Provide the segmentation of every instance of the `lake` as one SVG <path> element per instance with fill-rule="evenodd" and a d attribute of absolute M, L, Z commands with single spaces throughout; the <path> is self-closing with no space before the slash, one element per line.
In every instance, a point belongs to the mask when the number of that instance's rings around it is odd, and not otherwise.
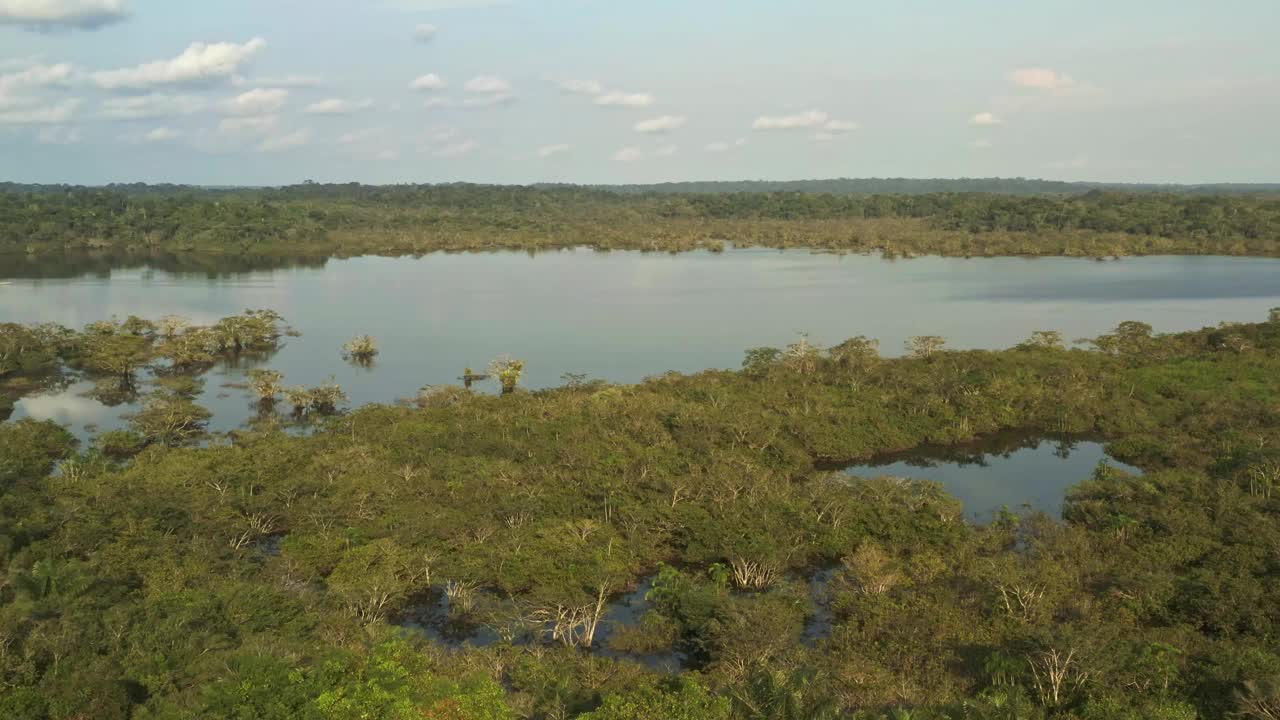
<path fill-rule="evenodd" d="M 465 367 L 481 369 L 504 352 L 526 361 L 525 387 L 559 386 L 565 373 L 632 383 L 667 370 L 686 372 L 739 366 L 745 349 L 786 345 L 806 331 L 814 341 L 829 345 L 860 334 L 880 339 L 885 355 L 899 355 L 906 338 L 916 335 L 943 335 L 954 348 L 1001 348 L 1016 344 L 1038 329 L 1060 330 L 1068 338 L 1097 336 L 1124 320 L 1148 321 L 1160 332 L 1191 329 L 1226 321 L 1260 321 L 1280 300 L 1280 259 L 1217 257 L 1149 257 L 1104 261 L 1063 258 L 923 258 L 890 261 L 878 257 L 755 249 L 669 254 L 578 249 L 536 254 L 505 252 L 275 262 L 274 269 L 256 269 L 244 259 L 166 257 L 146 262 L 75 258 L 0 259 L 0 321 L 47 321 L 76 326 L 113 316 L 179 314 L 201 324 L 249 308 L 273 308 L 303 335 L 288 339 L 267 364 L 286 373 L 286 384 L 316 385 L 333 375 L 357 405 L 412 396 L 425 384 L 456 384 Z M 86 423 L 103 430 L 123 426 L 119 415 L 130 407 L 107 408 L 84 396 L 84 385 L 63 392 L 21 399 L 12 417 L 50 418 L 68 424 L 83 437 Z M 201 402 L 214 412 L 213 430 L 235 429 L 253 413 L 244 390 L 229 386 L 243 381 L 244 367 L 218 367 L 209 373 Z M 341 358 L 342 343 L 360 332 L 375 336 L 383 349 L 372 369 L 352 366 Z"/>

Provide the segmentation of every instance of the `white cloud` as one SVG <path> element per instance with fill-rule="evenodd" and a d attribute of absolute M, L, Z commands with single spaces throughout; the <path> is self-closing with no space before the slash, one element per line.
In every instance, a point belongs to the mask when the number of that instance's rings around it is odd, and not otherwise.
<path fill-rule="evenodd" d="M 596 96 L 595 104 L 602 106 L 623 107 L 646 107 L 652 105 L 656 99 L 651 93 L 630 93 L 619 91 L 610 91 Z"/>
<path fill-rule="evenodd" d="M 326 84 L 323 78 L 311 75 L 293 74 L 295 75 L 271 76 L 251 79 L 240 76 L 233 76 L 232 85 L 239 86 L 255 85 L 265 87 L 300 88 L 314 88 L 321 87 Z"/>
<path fill-rule="evenodd" d="M 312 136 L 311 129 L 305 128 L 289 134 L 269 137 L 260 142 L 256 147 L 260 152 L 279 152 L 302 147 L 310 143 Z"/>
<path fill-rule="evenodd" d="M 308 114 L 319 115 L 346 115 L 361 111 L 372 107 L 374 103 L 370 98 L 358 101 L 352 101 L 336 98 L 331 98 L 308 105 L 303 111 Z"/>
<path fill-rule="evenodd" d="M 628 163 L 638 161 L 643 158 L 643 153 L 640 149 L 633 147 L 627 147 L 621 149 L 614 154 L 613 158 L 615 161 Z"/>
<path fill-rule="evenodd" d="M 182 54 L 175 58 L 148 63 L 131 68 L 97 72 L 93 74 L 94 81 L 101 88 L 109 90 L 128 89 L 141 89 L 158 85 L 207 84 L 232 78 L 242 66 L 266 45 L 265 39 L 255 38 L 243 44 L 227 42 L 209 44 L 201 42 L 191 44 Z"/>
<path fill-rule="evenodd" d="M 980 149 L 987 149 L 993 147 L 992 141 L 988 139 L 982 138 L 973 141 L 970 145 L 975 148 Z"/>
<path fill-rule="evenodd" d="M 974 115 L 970 118 L 970 124 L 977 126 L 995 126 L 1003 124 L 1003 119 L 991 112 L 981 112 Z"/>
<path fill-rule="evenodd" d="M 464 90 L 471 93 L 481 94 L 504 95 L 511 93 L 511 86 L 505 79 L 495 76 L 482 75 L 473 78 L 465 84 Z"/>
<path fill-rule="evenodd" d="M 412 81 L 409 85 L 411 89 L 423 91 L 434 91 L 444 89 L 448 86 L 448 82 L 435 73 L 430 73 L 421 76 Z"/>
<path fill-rule="evenodd" d="M 59 145 L 69 145 L 79 143 L 82 138 L 79 129 L 56 125 L 40 129 L 37 135 L 37 140 L 40 144 Z"/>
<path fill-rule="evenodd" d="M 58 85 L 63 86 L 69 85 L 74 72 L 74 67 L 67 63 L 61 63 L 53 65 L 36 64 L 28 65 L 17 71 L 0 75 L 0 96 L 21 88 L 45 87 Z"/>
<path fill-rule="evenodd" d="M 745 146 L 747 142 L 746 138 L 739 138 L 733 142 L 719 141 L 713 142 L 705 146 L 705 151 L 716 153 L 722 153 Z"/>
<path fill-rule="evenodd" d="M 337 138 L 337 142 L 344 145 L 357 144 L 376 139 L 384 134 L 386 128 L 365 128 L 345 133 Z"/>
<path fill-rule="evenodd" d="M 461 99 L 447 98 L 431 98 L 424 102 L 423 106 L 427 108 L 450 108 L 473 109 L 485 108 L 515 102 L 515 95 L 500 94 L 480 95 Z"/>
<path fill-rule="evenodd" d="M 1070 88 L 1078 84 L 1070 75 L 1061 74 L 1054 70 L 1045 68 L 1025 68 L 1015 70 L 1010 73 L 1010 81 L 1014 84 L 1022 87 L 1046 90 L 1056 90 Z"/>
<path fill-rule="evenodd" d="M 439 29 L 436 25 L 423 23 L 416 26 L 413 34 L 414 40 L 418 42 L 430 42 L 438 33 Z"/>
<path fill-rule="evenodd" d="M 224 118 L 219 124 L 218 133 L 226 135 L 260 135 L 275 129 L 279 121 L 279 117 L 275 115 L 267 115 L 265 116 L 239 117 Z"/>
<path fill-rule="evenodd" d="M 99 115 L 106 118 L 114 119 L 133 120 L 193 114 L 207 109 L 208 103 L 204 98 L 192 95 L 174 95 L 153 93 L 148 95 L 105 99 L 99 106 Z"/>
<path fill-rule="evenodd" d="M 592 80 L 562 80 L 555 83 L 565 93 L 592 96 L 596 96 L 602 94 L 604 90 L 603 86 L 600 82 Z"/>
<path fill-rule="evenodd" d="M 760 116 L 753 122 L 752 129 L 760 131 L 765 130 L 784 130 L 821 128 L 831 120 L 828 113 L 818 110 L 810 110 L 799 114 L 783 116 Z"/>
<path fill-rule="evenodd" d="M 274 114 L 284 107 L 290 92 L 284 89 L 270 89 L 258 88 L 241 94 L 227 101 L 223 105 L 224 110 L 229 114 L 255 116 Z"/>
<path fill-rule="evenodd" d="M 168 142 L 182 137 L 182 133 L 167 127 L 158 127 L 144 134 L 142 138 L 145 142 L 154 143 Z"/>
<path fill-rule="evenodd" d="M 128 18 L 129 12 L 124 0 L 0 0 L 0 25 L 9 24 L 45 31 L 68 28 L 93 30 Z"/>
<path fill-rule="evenodd" d="M 678 129 L 685 125 L 687 118 L 683 116 L 664 115 L 646 120 L 636 123 L 634 127 L 635 131 L 643 133 L 663 133 Z"/>
<path fill-rule="evenodd" d="M 673 144 L 668 145 L 664 145 L 657 150 L 655 154 L 662 157 L 670 157 L 676 155 L 678 152 L 678 147 Z"/>
<path fill-rule="evenodd" d="M 842 138 L 847 134 L 857 130 L 860 126 L 856 123 L 847 121 L 834 120 L 830 120 L 821 125 L 819 130 L 813 136 L 814 140 L 821 142 L 829 142 Z"/>
<path fill-rule="evenodd" d="M 571 146 L 567 144 L 555 144 L 541 147 L 537 151 L 537 156 L 541 158 L 546 158 L 571 151 Z"/>
<path fill-rule="evenodd" d="M 0 124 L 59 124 L 64 123 L 73 117 L 82 103 L 79 98 L 70 98 L 54 104 L 33 106 L 25 103 L 21 106 L 0 111 Z"/>
<path fill-rule="evenodd" d="M 475 141 L 468 140 L 462 142 L 446 145 L 435 149 L 433 153 L 436 157 L 447 158 L 460 157 L 469 154 L 479 146 Z"/>

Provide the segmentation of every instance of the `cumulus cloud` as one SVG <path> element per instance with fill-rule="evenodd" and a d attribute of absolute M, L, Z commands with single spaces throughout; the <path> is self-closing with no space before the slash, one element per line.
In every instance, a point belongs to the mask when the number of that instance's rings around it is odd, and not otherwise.
<path fill-rule="evenodd" d="M 597 96 L 594 103 L 601 106 L 616 107 L 646 107 L 652 105 L 656 100 L 652 94 L 646 93 L 631 93 L 619 91 L 609 91 Z"/>
<path fill-rule="evenodd" d="M 264 39 L 255 38 L 243 44 L 225 42 L 208 44 L 202 42 L 192 43 L 179 57 L 143 64 L 135 67 L 93 73 L 93 80 L 100 88 L 108 90 L 133 90 L 165 85 L 206 85 L 232 78 L 244 64 L 267 45 Z"/>
<path fill-rule="evenodd" d="M 312 138 L 312 130 L 305 128 L 288 134 L 272 136 L 261 141 L 255 148 L 261 152 L 279 152 L 294 149 L 308 145 Z"/>
<path fill-rule="evenodd" d="M 166 127 L 158 127 L 147 132 L 141 137 L 145 142 L 154 143 L 161 143 L 175 140 L 181 137 L 182 133 L 176 130 Z"/>
<path fill-rule="evenodd" d="M 257 116 L 273 114 L 283 108 L 289 95 L 289 90 L 274 88 L 270 89 L 260 88 L 245 92 L 225 102 L 222 107 L 228 114 Z"/>
<path fill-rule="evenodd" d="M 416 26 L 413 33 L 413 37 L 415 41 L 424 43 L 432 40 L 438 33 L 439 29 L 436 25 L 423 23 Z"/>
<path fill-rule="evenodd" d="M 1003 119 L 991 112 L 981 112 L 974 115 L 970 118 L 970 124 L 976 126 L 995 126 L 1003 124 Z"/>
<path fill-rule="evenodd" d="M 752 129 L 760 131 L 771 130 L 813 129 L 821 127 L 831 121 L 828 113 L 818 110 L 810 110 L 798 114 L 782 116 L 760 116 L 753 122 Z"/>
<path fill-rule="evenodd" d="M 639 122 L 635 124 L 634 129 L 638 132 L 651 134 L 668 132 L 684 126 L 686 122 L 687 118 L 683 116 L 664 115 Z"/>
<path fill-rule="evenodd" d="M 705 146 L 705 151 L 716 153 L 724 153 L 745 146 L 747 142 L 746 138 L 739 138 L 732 142 L 722 141 L 713 142 Z"/>
<path fill-rule="evenodd" d="M 444 89 L 449 85 L 446 81 L 438 75 L 434 73 L 428 73 L 417 78 L 409 83 L 411 89 L 422 91 L 435 91 Z"/>
<path fill-rule="evenodd" d="M 464 90 L 470 93 L 481 94 L 509 94 L 512 88 L 508 82 L 504 79 L 496 76 L 483 75 L 472 78 L 465 84 Z"/>
<path fill-rule="evenodd" d="M 813 136 L 814 140 L 821 142 L 830 142 L 841 138 L 850 133 L 859 129 L 859 125 L 853 122 L 836 120 L 830 120 L 820 126 L 819 130 Z"/>
<path fill-rule="evenodd" d="M 100 103 L 98 114 L 103 118 L 126 120 L 133 120 L 195 114 L 208 108 L 208 102 L 200 96 L 153 93 L 149 95 L 109 98 Z"/>
<path fill-rule="evenodd" d="M 79 129 L 57 125 L 40 129 L 37 135 L 37 142 L 41 144 L 54 145 L 69 145 L 79 143 L 82 138 Z"/>
<path fill-rule="evenodd" d="M 563 92 L 580 95 L 595 96 L 602 94 L 604 91 L 604 87 L 600 82 L 592 80 L 561 80 L 555 83 Z"/>
<path fill-rule="evenodd" d="M 422 105 L 427 108 L 444 108 L 477 109 L 507 104 L 515 101 L 515 96 L 508 94 L 494 94 L 469 97 L 460 99 L 439 97 L 426 100 Z"/>
<path fill-rule="evenodd" d="M 67 63 L 62 63 L 51 65 L 32 63 L 14 72 L 0 74 L 0 95 L 4 95 L 19 89 L 69 85 L 74 73 L 74 67 Z"/>
<path fill-rule="evenodd" d="M 41 31 L 64 29 L 94 30 L 128 18 L 129 12 L 125 0 L 0 0 L 0 25 L 9 24 Z"/>
<path fill-rule="evenodd" d="M 615 161 L 628 163 L 638 161 L 643 158 L 643 153 L 639 148 L 633 147 L 628 147 L 618 150 L 613 157 Z"/>
<path fill-rule="evenodd" d="M 272 76 L 251 79 L 237 75 L 232 77 L 232 85 L 241 86 L 255 85 L 265 87 L 298 88 L 316 88 L 325 85 L 324 79 L 317 76 L 297 74 L 292 75 Z"/>
<path fill-rule="evenodd" d="M 279 117 L 275 115 L 267 115 L 265 116 L 235 117 L 225 118 L 219 123 L 218 132 L 224 135 L 260 135 L 275 129 L 279 121 Z"/>
<path fill-rule="evenodd" d="M 71 98 L 56 103 L 44 105 L 33 103 L 24 103 L 15 107 L 0 110 L 0 124 L 62 124 L 71 119 L 82 104 L 82 100 L 75 98 Z"/>
<path fill-rule="evenodd" d="M 367 109 L 373 106 L 373 100 L 369 99 L 353 101 L 337 98 L 331 98 L 307 105 L 303 112 L 308 114 L 319 115 L 347 115 Z"/>
<path fill-rule="evenodd" d="M 1045 68 L 1025 68 L 1013 70 L 1010 74 L 1010 81 L 1017 86 L 1045 90 L 1056 90 L 1074 87 L 1078 84 L 1070 75 L 1062 74 L 1054 70 Z"/>
<path fill-rule="evenodd" d="M 536 152 L 537 156 L 541 158 L 546 158 L 565 153 L 571 150 L 571 146 L 567 144 L 555 144 L 541 147 Z"/>

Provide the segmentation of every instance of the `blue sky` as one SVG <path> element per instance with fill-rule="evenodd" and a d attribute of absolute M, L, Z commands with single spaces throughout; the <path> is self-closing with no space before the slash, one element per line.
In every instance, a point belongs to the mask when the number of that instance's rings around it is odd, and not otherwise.
<path fill-rule="evenodd" d="M 215 184 L 276 184 L 302 181 L 421 182 L 649 182 L 673 180 L 897 176 L 915 177 L 1016 176 L 1119 181 L 1280 182 L 1280 42 L 1280 4 L 1273 0 L 966 0 L 785 0 L 361 0 L 0 0 L 0 179 L 36 182 L 181 182 Z"/>

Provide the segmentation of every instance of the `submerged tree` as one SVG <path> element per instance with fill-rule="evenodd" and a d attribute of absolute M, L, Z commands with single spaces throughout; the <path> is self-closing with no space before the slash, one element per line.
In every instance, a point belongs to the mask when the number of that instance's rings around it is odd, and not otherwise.
<path fill-rule="evenodd" d="M 366 334 L 357 336 L 346 342 L 343 346 L 344 357 L 353 362 L 366 367 L 371 364 L 374 358 L 379 352 L 376 340 L 372 337 Z"/>
<path fill-rule="evenodd" d="M 501 385 L 503 394 L 509 394 L 514 392 L 524 372 L 524 361 L 506 356 L 501 356 L 490 363 L 489 374 L 497 377 Z"/>
<path fill-rule="evenodd" d="M 284 390 L 282 384 L 284 376 L 280 371 L 265 369 L 253 369 L 248 372 L 249 384 L 251 390 L 261 403 L 265 405 L 275 404 L 276 397 Z"/>

